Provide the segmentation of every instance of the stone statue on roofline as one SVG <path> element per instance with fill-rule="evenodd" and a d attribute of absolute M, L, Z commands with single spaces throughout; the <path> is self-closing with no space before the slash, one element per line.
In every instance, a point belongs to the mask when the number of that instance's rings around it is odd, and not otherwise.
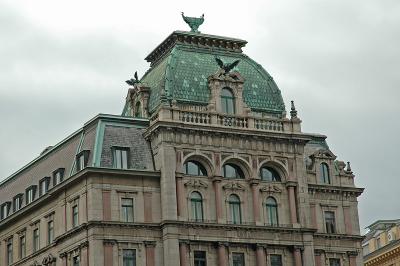
<path fill-rule="evenodd" d="M 191 29 L 191 32 L 199 33 L 201 31 L 198 31 L 199 26 L 203 24 L 204 20 L 204 14 L 202 14 L 202 16 L 198 18 L 199 17 L 190 17 L 184 16 L 184 12 L 181 12 L 183 20 L 188 24 Z"/>

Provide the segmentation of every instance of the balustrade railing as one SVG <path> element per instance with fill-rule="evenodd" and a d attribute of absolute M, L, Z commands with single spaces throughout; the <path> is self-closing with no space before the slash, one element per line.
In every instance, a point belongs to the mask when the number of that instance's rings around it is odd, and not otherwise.
<path fill-rule="evenodd" d="M 231 127 L 242 128 L 248 128 L 248 118 L 239 117 L 233 116 L 221 115 L 217 115 L 217 118 L 218 124 L 225 126 Z"/>
<path fill-rule="evenodd" d="M 256 129 L 266 130 L 277 131 L 283 131 L 283 122 L 278 120 L 268 119 L 255 119 L 254 123 Z"/>

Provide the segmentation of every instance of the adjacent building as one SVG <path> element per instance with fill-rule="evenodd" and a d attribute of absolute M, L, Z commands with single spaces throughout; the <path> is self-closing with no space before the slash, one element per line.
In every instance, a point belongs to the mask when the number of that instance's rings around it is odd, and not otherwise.
<path fill-rule="evenodd" d="M 47 148 L 35 159 L 0 184 L 0 266 L 19 265 L 49 265 L 76 266 L 80 265 L 113 266 L 121 265 L 210 266 L 277 266 L 284 265 L 307 266 L 359 266 L 363 264 L 357 202 L 363 188 L 356 188 L 350 164 L 339 161 L 327 145 L 325 135 L 302 132 L 301 122 L 293 102 L 287 112 L 279 88 L 271 76 L 264 68 L 241 51 L 247 42 L 240 39 L 204 34 L 197 31 L 199 18 L 185 18 L 193 31 L 174 31 L 145 58 L 151 66 L 140 80 L 131 80 L 122 115 L 99 115 L 90 120 L 75 132 L 56 145 Z"/>
<path fill-rule="evenodd" d="M 379 220 L 374 223 L 368 227 L 368 231 L 362 244 L 363 249 L 364 263 L 365 266 L 395 266 L 400 265 L 400 219 L 395 220 Z"/>

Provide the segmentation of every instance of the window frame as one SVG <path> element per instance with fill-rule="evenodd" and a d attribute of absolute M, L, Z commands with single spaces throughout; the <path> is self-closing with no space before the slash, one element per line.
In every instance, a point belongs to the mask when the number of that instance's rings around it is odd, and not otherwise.
<path fill-rule="evenodd" d="M 245 175 L 244 172 L 241 167 L 236 164 L 232 163 L 224 163 L 222 167 L 222 174 L 223 178 L 230 179 L 245 179 Z M 226 167 L 228 166 L 235 170 L 235 177 L 228 177 L 227 175 L 227 171 Z"/>
<path fill-rule="evenodd" d="M 79 171 L 83 170 L 88 165 L 88 161 L 90 153 L 90 151 L 88 150 L 83 150 L 77 154 L 76 157 L 76 170 Z M 83 165 L 80 164 L 83 163 Z"/>
<path fill-rule="evenodd" d="M 245 266 L 245 253 L 241 252 L 232 252 L 232 266 Z M 235 263 L 235 258 L 237 255 L 240 259 L 240 261 Z M 239 264 L 236 263 L 238 262 Z"/>
<path fill-rule="evenodd" d="M 236 102 L 235 95 L 232 89 L 228 87 L 224 87 L 223 89 L 222 87 L 220 94 L 221 112 L 228 115 L 235 115 L 236 113 Z M 230 95 L 224 95 L 224 92 L 229 92 Z"/>
<path fill-rule="evenodd" d="M 28 205 L 32 203 L 34 200 L 35 202 L 36 197 L 36 193 L 37 187 L 36 185 L 33 185 L 29 187 L 26 190 L 26 205 Z M 32 192 L 31 194 L 29 193 Z M 32 197 L 29 196 L 31 195 Z"/>
<path fill-rule="evenodd" d="M 33 253 L 38 252 L 36 251 L 40 250 L 40 229 L 38 225 L 34 228 L 33 227 L 32 236 L 32 247 Z M 36 233 L 37 231 L 37 235 Z"/>
<path fill-rule="evenodd" d="M 23 202 L 23 198 L 24 194 L 22 193 L 21 193 L 17 194 L 17 195 L 13 197 L 13 212 L 17 212 L 18 211 L 22 208 Z M 17 199 L 19 204 L 18 209 L 16 208 L 17 204 L 16 205 L 17 201 Z"/>
<path fill-rule="evenodd" d="M 79 226 L 79 204 L 78 200 L 76 200 L 72 202 L 71 207 L 71 222 L 72 228 L 77 228 L 75 227 Z"/>
<path fill-rule="evenodd" d="M 270 257 L 271 266 L 283 266 L 283 264 L 282 255 L 280 254 L 271 254 L 269 255 Z M 273 260 L 274 256 L 275 258 L 279 258 L 279 260 L 276 264 Z"/>
<path fill-rule="evenodd" d="M 194 250 L 193 253 L 193 265 L 196 266 L 207 266 L 207 252 L 203 250 Z M 195 255 L 199 255 L 200 254 L 205 256 L 197 256 Z"/>
<path fill-rule="evenodd" d="M 26 257 L 26 237 L 25 233 L 24 233 L 19 236 L 19 249 L 18 254 L 19 252 L 19 258 L 22 259 Z"/>
<path fill-rule="evenodd" d="M 341 259 L 339 258 L 329 258 L 329 266 L 341 266 Z"/>
<path fill-rule="evenodd" d="M 201 193 L 197 191 L 192 191 L 190 194 L 191 215 L 191 218 L 193 221 L 200 222 L 204 221 L 204 214 L 203 201 L 203 197 Z M 199 195 L 200 197 L 201 198 L 196 198 L 192 196 L 194 195 Z M 199 212 L 200 210 L 200 214 Z"/>
<path fill-rule="evenodd" d="M 259 173 L 261 181 L 274 182 L 282 182 L 282 178 L 279 172 L 272 167 L 265 165 L 261 167 Z M 271 177 L 269 180 L 269 178 L 264 176 L 265 171 L 267 171 L 270 173 Z M 274 175 L 275 173 L 275 177 Z"/>
<path fill-rule="evenodd" d="M 337 233 L 336 222 L 336 215 L 335 211 L 331 210 L 325 210 L 324 212 L 324 216 L 325 230 L 327 234 L 335 234 Z M 333 217 L 328 217 L 327 215 L 328 213 L 333 215 L 331 216 Z"/>
<path fill-rule="evenodd" d="M 267 219 L 268 223 L 266 223 L 270 226 L 279 226 L 279 219 L 278 204 L 277 200 L 273 197 L 272 196 L 268 196 L 265 203 L 267 214 Z M 272 201 L 273 199 L 274 203 L 268 202 L 270 198 Z"/>
<path fill-rule="evenodd" d="M 122 249 L 122 265 L 124 266 L 126 265 L 125 262 L 126 257 L 128 259 L 132 259 L 133 264 L 132 265 L 133 266 L 136 266 L 137 264 L 137 254 L 136 249 L 132 249 L 126 248 L 128 249 Z M 133 255 L 131 257 L 125 256 L 126 252 L 132 252 Z M 131 265 L 127 264 L 128 266 L 132 266 Z M 129 263 L 129 262 L 130 261 L 126 262 Z"/>
<path fill-rule="evenodd" d="M 320 182 L 324 184 L 331 184 L 330 170 L 329 165 L 325 162 L 321 162 L 320 165 Z"/>
<path fill-rule="evenodd" d="M 7 239 L 6 244 L 6 265 L 10 265 L 13 264 L 13 237 L 11 237 Z"/>
<path fill-rule="evenodd" d="M 196 160 L 186 160 L 183 166 L 184 172 L 185 175 L 198 176 L 208 176 L 207 170 L 206 169 L 203 165 L 203 164 Z M 197 174 L 193 174 L 189 173 L 189 168 L 190 164 L 196 165 L 194 166 L 197 167 Z"/>
<path fill-rule="evenodd" d="M 59 168 L 53 172 L 53 186 L 55 186 L 63 182 L 64 180 L 65 168 Z"/>
<path fill-rule="evenodd" d="M 128 147 L 113 146 L 112 148 L 111 146 L 112 154 L 112 167 L 118 169 L 130 169 L 130 148 Z M 123 161 L 122 152 L 126 152 L 126 168 L 123 167 Z M 119 152 L 121 153 L 120 157 L 119 157 L 121 161 L 120 162 L 121 166 L 120 167 L 116 164 L 118 164 L 117 159 L 117 153 Z"/>
<path fill-rule="evenodd" d="M 241 201 L 239 196 L 235 194 L 230 194 L 228 198 L 229 214 L 230 222 L 233 224 L 242 224 L 242 218 Z M 236 218 L 239 217 L 239 219 L 237 222 Z M 234 201 L 233 198 L 236 198 Z"/>
<path fill-rule="evenodd" d="M 121 211 L 121 221 L 124 222 L 129 223 L 133 223 L 135 220 L 135 215 L 134 217 L 135 212 L 134 208 L 135 200 L 133 197 L 121 197 L 120 201 Z M 129 212 L 127 211 L 125 212 L 124 210 L 130 210 L 128 209 L 129 207 L 131 211 L 131 215 L 132 219 L 130 221 L 129 219 L 129 215 L 124 216 L 126 215 L 124 214 Z M 130 205 L 124 205 L 124 200 L 130 200 L 132 204 Z"/>
<path fill-rule="evenodd" d="M 7 201 L 9 202 L 4 202 L 4 203 L 0 205 L 0 220 L 4 220 L 5 219 L 10 215 L 11 207 L 11 202 Z"/>
<path fill-rule="evenodd" d="M 50 185 L 50 177 L 46 177 L 42 178 L 39 182 L 39 197 L 43 196 L 44 195 L 48 192 Z M 45 192 L 43 192 L 43 184 L 45 184 Z"/>
<path fill-rule="evenodd" d="M 50 245 L 53 243 L 54 239 L 54 220 L 52 219 L 47 222 L 47 244 Z"/>

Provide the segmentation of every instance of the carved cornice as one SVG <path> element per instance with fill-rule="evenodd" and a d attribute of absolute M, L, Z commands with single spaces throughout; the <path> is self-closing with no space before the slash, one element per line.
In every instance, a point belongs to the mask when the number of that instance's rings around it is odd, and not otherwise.
<path fill-rule="evenodd" d="M 222 186 L 223 189 L 225 190 L 240 191 L 244 191 L 246 187 L 241 184 L 237 182 L 231 182 L 233 183 L 228 183 Z"/>
<path fill-rule="evenodd" d="M 357 197 L 361 195 L 364 190 L 364 188 L 349 187 L 343 187 L 327 185 L 309 184 L 308 185 L 308 192 L 311 194 L 317 193 L 321 193 L 342 194 L 344 197 L 355 196 Z"/>
<path fill-rule="evenodd" d="M 261 188 L 260 189 L 261 192 L 270 193 L 270 194 L 275 193 L 280 193 L 283 191 L 276 186 L 271 184 L 269 185 L 267 185 Z"/>
<path fill-rule="evenodd" d="M 183 184 L 186 186 L 192 187 L 195 188 L 207 188 L 208 186 L 208 184 L 200 180 L 196 179 L 191 179 L 191 180 Z"/>

